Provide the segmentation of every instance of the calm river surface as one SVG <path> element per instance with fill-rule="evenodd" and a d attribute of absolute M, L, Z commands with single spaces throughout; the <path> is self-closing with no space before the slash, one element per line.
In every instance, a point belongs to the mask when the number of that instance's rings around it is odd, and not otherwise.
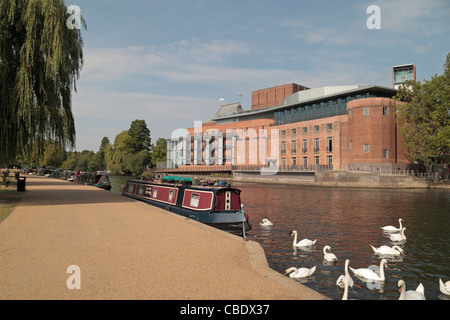
<path fill-rule="evenodd" d="M 380 259 L 369 246 L 394 245 L 380 227 L 388 225 L 398 226 L 398 219 L 402 217 L 407 239 L 398 245 L 404 249 L 405 256 L 388 260 L 388 267 L 385 271 L 385 284 L 367 283 L 350 273 L 355 283 L 354 287 L 349 290 L 349 299 L 393 300 L 399 297 L 397 283 L 400 278 L 406 281 L 406 290 L 414 290 L 421 282 L 425 288 L 425 297 L 429 300 L 450 299 L 439 292 L 439 277 L 445 282 L 450 280 L 449 250 L 450 200 L 450 190 L 446 190 L 330 188 L 305 186 L 250 184 L 241 183 L 236 185 L 242 190 L 242 201 L 245 210 L 249 215 L 254 228 L 247 235 L 250 240 L 258 241 L 264 249 L 270 267 L 282 274 L 290 267 L 317 267 L 316 271 L 311 277 L 300 280 L 295 280 L 333 299 L 341 299 L 344 290 L 336 286 L 336 280 L 344 271 L 345 260 L 349 258 L 351 268 L 367 268 L 371 266 L 379 266 Z M 308 251 L 293 248 L 293 238 L 289 235 L 293 229 L 298 231 L 298 241 L 304 238 L 317 239 L 316 244 Z M 328 244 L 339 260 L 335 263 L 330 265 L 324 262 L 322 248 Z M 112 176 L 113 192 L 120 193 L 127 178 Z M 260 227 L 259 222 L 266 217 L 275 224 L 271 227 Z"/>

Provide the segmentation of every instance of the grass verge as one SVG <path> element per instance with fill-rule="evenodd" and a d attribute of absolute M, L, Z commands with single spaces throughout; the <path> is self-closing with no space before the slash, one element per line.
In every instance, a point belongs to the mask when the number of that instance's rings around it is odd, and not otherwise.
<path fill-rule="evenodd" d="M 0 223 L 7 218 L 21 200 L 20 194 L 17 191 L 16 185 L 17 187 L 16 181 L 11 181 L 11 182 L 7 189 L 4 184 L 0 182 Z"/>

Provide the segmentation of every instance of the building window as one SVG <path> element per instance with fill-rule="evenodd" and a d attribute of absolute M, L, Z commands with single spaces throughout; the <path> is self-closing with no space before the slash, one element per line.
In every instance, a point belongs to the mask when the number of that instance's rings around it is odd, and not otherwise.
<path fill-rule="evenodd" d="M 302 132 L 304 136 L 307 135 L 308 129 L 307 131 L 307 127 L 303 127 L 302 130 Z"/>
<path fill-rule="evenodd" d="M 327 163 L 328 165 L 332 165 L 333 163 L 333 156 L 329 155 L 328 157 L 327 155 Z"/>
<path fill-rule="evenodd" d="M 320 129 L 320 126 L 316 125 L 318 126 L 314 126 L 314 133 L 319 133 Z"/>
<path fill-rule="evenodd" d="M 302 165 L 305 169 L 308 165 L 307 157 L 303 157 L 303 161 Z"/>
<path fill-rule="evenodd" d="M 363 111 L 363 115 L 364 117 L 368 117 L 370 113 L 369 108 L 368 107 L 364 107 Z"/>
<path fill-rule="evenodd" d="M 292 157 L 292 165 L 294 168 L 297 164 L 296 157 Z"/>
<path fill-rule="evenodd" d="M 284 141 L 282 141 L 281 146 L 281 154 L 284 155 L 286 154 L 286 142 Z"/>
<path fill-rule="evenodd" d="M 303 144 L 302 151 L 305 155 L 308 151 L 308 146 L 307 139 L 303 139 Z"/>
<path fill-rule="evenodd" d="M 388 108 L 386 107 L 384 107 L 382 108 L 383 116 L 387 116 L 388 114 Z"/>
<path fill-rule="evenodd" d="M 291 145 L 291 154 L 294 155 L 296 154 L 296 148 L 297 148 L 296 144 L 296 140 L 292 140 Z"/>
<path fill-rule="evenodd" d="M 363 147 L 363 152 L 365 153 L 369 153 L 369 144 L 364 144 Z"/>
<path fill-rule="evenodd" d="M 327 132 L 332 132 L 333 128 L 333 124 L 327 124 Z"/>
<path fill-rule="evenodd" d="M 282 130 L 281 133 L 281 137 L 284 138 L 286 137 L 286 130 Z"/>
<path fill-rule="evenodd" d="M 291 135 L 295 137 L 296 135 L 296 129 L 294 128 L 293 130 L 292 128 Z"/>
<path fill-rule="evenodd" d="M 389 153 L 387 149 L 384 149 L 383 152 L 383 157 L 384 159 L 388 159 L 389 155 Z"/>
<path fill-rule="evenodd" d="M 286 158 L 283 157 L 281 160 L 282 161 L 281 164 L 282 169 L 285 169 L 286 167 Z"/>
<path fill-rule="evenodd" d="M 314 159 L 314 161 L 315 165 L 319 165 L 320 161 L 319 156 L 315 156 Z"/>
<path fill-rule="evenodd" d="M 314 153 L 319 153 L 320 151 L 320 142 L 319 138 L 315 138 L 314 141 Z"/>
<path fill-rule="evenodd" d="M 333 139 L 332 137 L 328 137 L 327 140 L 327 152 L 333 152 Z"/>
<path fill-rule="evenodd" d="M 352 118 L 352 110 L 349 110 L 349 118 Z"/>
<path fill-rule="evenodd" d="M 349 150 L 352 150 L 352 141 L 350 141 L 349 144 Z"/>

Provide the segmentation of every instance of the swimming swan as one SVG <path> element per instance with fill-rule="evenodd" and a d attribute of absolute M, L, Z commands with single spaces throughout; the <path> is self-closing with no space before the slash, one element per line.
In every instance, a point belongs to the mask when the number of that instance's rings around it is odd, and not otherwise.
<path fill-rule="evenodd" d="M 390 240 L 394 242 L 402 241 L 406 240 L 405 232 L 406 228 L 404 227 L 403 226 L 401 233 L 402 234 L 398 234 L 398 233 L 390 235 Z"/>
<path fill-rule="evenodd" d="M 293 232 L 292 230 L 291 236 L 294 235 L 294 237 L 293 246 L 298 247 L 306 247 L 311 246 L 315 244 L 317 240 L 311 241 L 313 240 L 305 239 L 304 239 L 296 243 L 297 241 L 297 232 L 295 229 Z"/>
<path fill-rule="evenodd" d="M 385 279 L 384 269 L 385 265 L 387 268 L 387 260 L 383 258 L 380 262 L 380 270 L 379 268 L 380 273 L 379 275 L 373 270 L 368 268 L 364 268 L 354 269 L 350 267 L 350 270 L 356 275 L 361 277 L 365 279 L 371 280 L 384 281 Z"/>
<path fill-rule="evenodd" d="M 344 286 L 344 293 L 342 299 L 343 300 L 348 300 L 348 294 L 349 286 L 348 281 L 344 276 L 343 280 Z"/>
<path fill-rule="evenodd" d="M 345 262 L 345 275 L 341 275 L 337 280 L 335 284 L 341 288 L 345 288 L 345 285 L 344 280 L 347 280 L 347 285 L 351 287 L 353 287 L 354 283 L 353 279 L 352 279 L 348 270 L 349 264 L 350 262 L 348 258 Z"/>
<path fill-rule="evenodd" d="M 323 248 L 324 258 L 326 261 L 333 262 L 337 260 L 337 258 L 335 254 L 331 253 L 331 248 L 329 245 L 327 245 Z M 328 249 L 330 252 L 327 252 Z"/>
<path fill-rule="evenodd" d="M 306 268 L 298 268 L 292 267 L 286 270 L 285 275 L 290 274 L 288 275 L 292 278 L 302 278 L 311 276 L 316 270 L 316 266 L 315 266 L 310 269 Z"/>
<path fill-rule="evenodd" d="M 444 284 L 441 278 L 440 277 L 439 282 L 440 292 L 446 295 L 450 295 L 450 281 L 448 281 Z"/>
<path fill-rule="evenodd" d="M 273 223 L 267 219 L 265 218 L 261 220 L 263 221 L 259 223 L 261 224 L 259 225 L 264 226 L 273 226 Z"/>
<path fill-rule="evenodd" d="M 402 223 L 403 219 L 400 218 L 399 221 L 399 226 L 400 224 L 399 228 L 397 228 L 393 226 L 390 225 L 388 226 L 381 227 L 382 230 L 386 232 L 400 232 L 402 229 Z"/>
<path fill-rule="evenodd" d="M 406 291 L 405 286 L 406 286 L 404 280 L 399 280 L 398 283 L 399 290 L 400 292 L 400 296 L 398 300 L 425 300 L 424 289 L 424 288 L 421 282 L 416 290 L 410 290 Z"/>
<path fill-rule="evenodd" d="M 384 255 L 400 255 L 400 254 L 404 255 L 404 253 L 403 249 L 397 246 L 390 247 L 388 246 L 382 246 L 378 248 L 374 248 L 376 247 L 370 245 L 371 248 L 373 249 L 374 253 Z"/>

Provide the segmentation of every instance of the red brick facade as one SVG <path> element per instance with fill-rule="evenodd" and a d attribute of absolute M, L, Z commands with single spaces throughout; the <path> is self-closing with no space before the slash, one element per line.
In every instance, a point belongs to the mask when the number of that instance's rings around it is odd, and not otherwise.
<path fill-rule="evenodd" d="M 330 165 L 335 170 L 340 170 L 364 168 L 377 168 L 389 170 L 403 169 L 410 163 L 400 139 L 395 117 L 395 100 L 388 98 L 360 98 L 347 102 L 347 110 L 345 114 L 304 121 L 301 121 L 275 126 L 273 112 L 263 119 L 245 120 L 223 124 L 215 122 L 208 122 L 200 128 L 188 128 L 189 133 L 193 136 L 195 131 L 201 130 L 201 134 L 220 132 L 223 138 L 223 160 L 221 160 L 223 168 L 233 165 L 267 165 L 266 159 L 271 157 L 271 134 L 279 133 L 277 165 L 280 169 L 300 168 L 310 168 L 316 165 Z M 202 162 L 193 167 L 193 160 L 188 164 L 177 166 L 181 169 L 205 170 L 208 165 L 205 161 L 206 142 L 202 141 Z M 244 148 L 238 149 L 236 140 L 232 142 L 230 136 L 226 135 L 227 131 L 237 133 L 237 139 Z M 287 92 L 286 85 L 272 88 L 271 93 L 275 92 L 279 87 L 280 97 Z M 269 101 L 259 99 L 255 107 L 261 108 Z M 191 141 L 191 159 L 194 159 L 194 143 Z M 263 144 L 267 148 L 266 157 L 260 148 Z M 209 165 L 216 167 L 221 163 L 216 162 Z M 266 89 L 253 92 L 259 94 Z M 261 133 L 268 134 L 265 139 Z M 283 92 L 280 87 L 285 87 Z"/>
<path fill-rule="evenodd" d="M 395 116 L 395 100 L 387 98 L 368 98 L 351 101 L 347 104 L 348 116 L 348 133 L 346 141 L 348 151 L 347 164 L 373 164 L 379 167 L 385 167 L 392 170 L 396 164 L 403 169 L 404 165 L 408 164 L 408 160 L 403 149 L 401 140 L 399 137 Z"/>
<path fill-rule="evenodd" d="M 264 108 L 281 105 L 286 97 L 291 95 L 299 91 L 306 90 L 309 88 L 293 83 L 289 84 L 263 89 L 258 90 L 252 92 L 252 104 L 251 108 L 252 110 Z"/>

